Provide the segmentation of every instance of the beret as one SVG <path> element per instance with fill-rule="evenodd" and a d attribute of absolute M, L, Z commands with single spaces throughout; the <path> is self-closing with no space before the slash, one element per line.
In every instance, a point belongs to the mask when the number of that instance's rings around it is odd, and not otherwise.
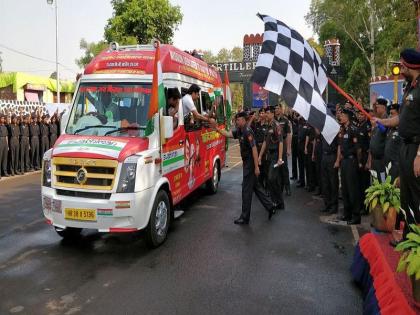
<path fill-rule="evenodd" d="M 270 112 L 274 113 L 275 109 L 275 107 L 273 106 L 268 106 L 266 109 L 266 111 L 270 111 Z"/>
<path fill-rule="evenodd" d="M 351 118 L 352 118 L 354 114 L 354 112 L 352 110 L 345 108 L 343 110 L 342 108 L 342 113 L 348 115 L 350 119 Z"/>
<path fill-rule="evenodd" d="M 393 110 L 397 110 L 398 111 L 400 107 L 400 104 L 396 103 L 393 104 L 389 106 L 391 107 L 388 109 L 392 110 L 391 109 Z"/>
<path fill-rule="evenodd" d="M 409 49 L 404 49 L 400 54 L 400 58 L 403 65 L 408 68 L 413 69 L 420 69 L 420 52 L 412 48 L 407 48 Z"/>
<path fill-rule="evenodd" d="M 388 104 L 388 100 L 383 98 L 378 98 L 377 100 L 377 104 L 385 106 L 389 105 Z"/>
<path fill-rule="evenodd" d="M 249 115 L 245 112 L 240 112 L 236 114 L 236 118 L 238 118 L 242 117 L 246 119 L 248 116 Z"/>

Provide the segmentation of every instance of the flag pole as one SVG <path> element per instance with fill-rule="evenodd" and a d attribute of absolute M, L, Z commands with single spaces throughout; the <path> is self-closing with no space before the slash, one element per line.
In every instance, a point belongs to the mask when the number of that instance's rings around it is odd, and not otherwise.
<path fill-rule="evenodd" d="M 160 164 L 159 162 L 160 168 L 159 172 L 162 174 L 163 170 L 162 166 L 163 162 L 162 155 L 162 139 L 161 120 L 161 110 L 159 107 L 159 103 L 158 106 L 158 119 L 159 139 L 159 156 Z M 160 49 L 160 41 L 156 39 L 155 39 L 153 44 L 154 44 L 155 51 L 156 50 Z M 156 68 L 155 71 L 154 75 L 158 76 L 158 72 Z M 159 84 L 158 82 L 158 78 L 154 78 L 154 81 L 155 79 L 157 83 L 155 84 Z M 155 64 L 160 61 L 161 60 L 155 60 Z M 159 96 L 157 100 L 158 102 L 159 98 Z M 156 54 L 155 52 L 155 56 L 156 58 Z M 160 59 L 160 55 L 159 53 L 159 57 Z"/>
<path fill-rule="evenodd" d="M 349 95 L 342 89 L 330 78 L 328 78 L 328 81 L 331 86 L 339 93 L 343 96 L 366 117 L 370 120 L 372 121 L 373 120 L 373 116 L 368 113 L 362 106 L 362 105 L 357 102 Z M 381 124 L 380 125 L 377 121 L 378 128 L 382 131 L 380 132 L 385 132 L 386 128 Z"/>

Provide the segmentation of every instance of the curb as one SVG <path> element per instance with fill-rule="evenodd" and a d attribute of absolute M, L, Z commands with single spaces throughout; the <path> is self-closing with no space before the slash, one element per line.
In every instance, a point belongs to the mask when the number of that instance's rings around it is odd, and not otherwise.
<path fill-rule="evenodd" d="M 17 179 L 23 178 L 27 176 L 29 176 L 35 174 L 41 174 L 41 170 L 38 171 L 30 172 L 29 172 L 22 175 L 18 175 L 7 177 L 1 177 L 0 182 L 0 183 L 3 182 L 12 180 Z"/>

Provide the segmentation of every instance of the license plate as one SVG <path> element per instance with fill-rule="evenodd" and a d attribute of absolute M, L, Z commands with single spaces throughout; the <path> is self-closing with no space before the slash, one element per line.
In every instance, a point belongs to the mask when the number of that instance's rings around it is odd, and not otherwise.
<path fill-rule="evenodd" d="M 86 221 L 97 221 L 96 214 L 96 210 L 94 209 L 82 209 L 66 208 L 65 211 L 65 219 L 71 220 Z"/>

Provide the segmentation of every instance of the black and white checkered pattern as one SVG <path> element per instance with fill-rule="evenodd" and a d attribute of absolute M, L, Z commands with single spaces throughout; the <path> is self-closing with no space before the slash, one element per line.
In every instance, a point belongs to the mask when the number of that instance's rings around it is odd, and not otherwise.
<path fill-rule="evenodd" d="M 252 76 L 251 80 L 267 90 L 282 96 L 286 103 L 301 115 L 311 125 L 319 129 L 323 135 L 327 142 L 331 143 L 339 131 L 339 126 L 335 119 L 328 110 L 324 101 L 321 96 L 328 83 L 328 79 L 319 55 L 299 33 L 282 22 L 265 15 L 259 15 L 265 24 L 265 29 L 262 48 L 257 63 L 256 68 Z"/>

